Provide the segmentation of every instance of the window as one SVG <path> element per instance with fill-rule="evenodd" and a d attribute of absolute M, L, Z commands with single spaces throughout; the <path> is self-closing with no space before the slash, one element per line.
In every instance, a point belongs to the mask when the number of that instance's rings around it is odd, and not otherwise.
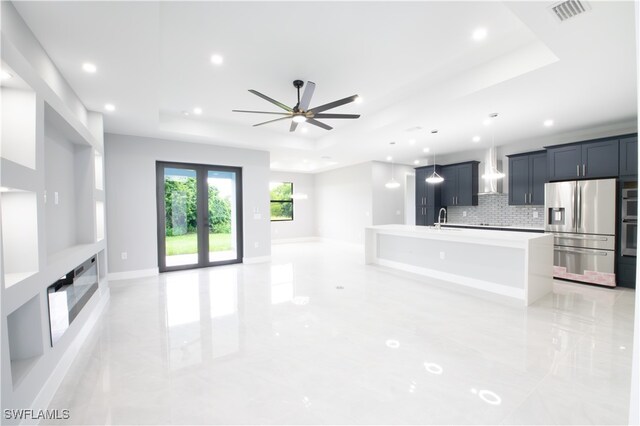
<path fill-rule="evenodd" d="M 271 202 L 270 207 L 271 217 L 271 221 L 293 221 L 293 201 L 292 197 L 293 189 L 293 183 L 289 182 L 270 182 L 269 186 L 270 188 L 270 198 Z"/>

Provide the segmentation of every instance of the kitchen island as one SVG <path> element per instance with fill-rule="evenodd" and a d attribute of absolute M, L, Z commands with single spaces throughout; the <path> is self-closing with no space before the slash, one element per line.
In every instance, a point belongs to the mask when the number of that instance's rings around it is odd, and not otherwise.
<path fill-rule="evenodd" d="M 553 276 L 553 236 L 549 234 L 452 228 L 444 228 L 404 225 L 380 225 L 367 227 L 365 231 L 365 260 L 367 264 L 374 264 L 397 269 L 517 299 L 526 307 L 545 295 L 552 290 Z"/>

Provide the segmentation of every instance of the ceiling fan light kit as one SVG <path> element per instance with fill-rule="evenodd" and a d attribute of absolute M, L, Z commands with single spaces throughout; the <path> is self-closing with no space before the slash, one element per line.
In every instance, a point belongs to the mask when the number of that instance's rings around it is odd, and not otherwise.
<path fill-rule="evenodd" d="M 288 119 L 292 120 L 290 128 L 290 132 L 294 132 L 298 124 L 305 122 L 330 131 L 332 127 L 316 119 L 356 119 L 361 116 L 358 114 L 346 114 L 324 113 L 323 112 L 358 100 L 359 96 L 355 95 L 309 109 L 310 102 L 315 89 L 315 83 L 308 81 L 305 90 L 300 98 L 300 89 L 306 84 L 301 80 L 294 80 L 293 85 L 297 91 L 297 103 L 294 107 L 290 107 L 253 89 L 249 89 L 249 92 L 277 106 L 286 112 L 275 112 L 244 110 L 231 110 L 235 112 L 278 115 L 283 116 L 274 119 L 252 125 L 255 127 L 271 123 Z"/>

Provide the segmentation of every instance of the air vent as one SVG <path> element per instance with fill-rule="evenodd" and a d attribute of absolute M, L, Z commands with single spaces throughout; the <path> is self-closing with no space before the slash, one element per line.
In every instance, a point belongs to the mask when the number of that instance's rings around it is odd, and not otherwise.
<path fill-rule="evenodd" d="M 590 10 L 590 8 L 586 1 L 574 0 L 569 0 L 554 4 L 550 9 L 557 18 L 561 22 L 567 21 L 568 19 L 573 18 Z"/>

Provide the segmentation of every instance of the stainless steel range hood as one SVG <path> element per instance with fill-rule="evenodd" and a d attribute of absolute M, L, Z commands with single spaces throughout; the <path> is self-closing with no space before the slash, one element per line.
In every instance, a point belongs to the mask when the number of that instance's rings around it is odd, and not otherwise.
<path fill-rule="evenodd" d="M 502 194 L 503 190 L 503 184 L 504 178 L 500 179 L 485 179 L 481 176 L 492 171 L 492 165 L 499 170 L 502 170 L 502 161 L 497 159 L 497 151 L 494 147 L 490 147 L 485 153 L 484 158 L 479 167 L 479 185 L 480 191 L 477 195 L 485 195 Z"/>

